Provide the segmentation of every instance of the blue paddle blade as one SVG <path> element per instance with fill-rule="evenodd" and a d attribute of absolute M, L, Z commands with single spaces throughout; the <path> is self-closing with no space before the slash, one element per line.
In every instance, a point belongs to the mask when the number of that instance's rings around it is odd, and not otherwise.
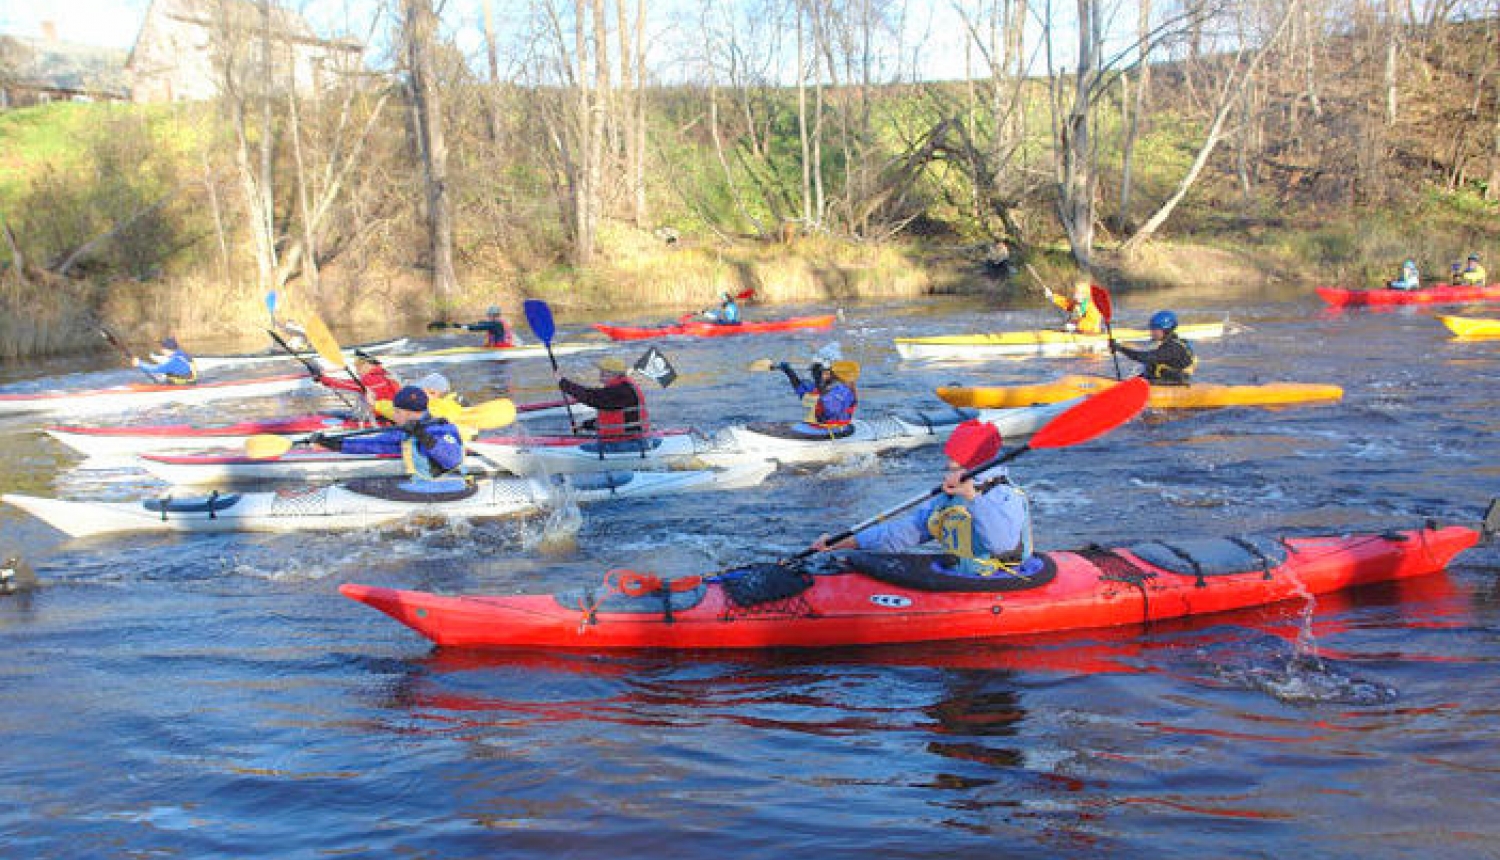
<path fill-rule="evenodd" d="M 279 298 L 277 291 L 273 290 L 267 292 L 265 299 L 266 306 L 269 312 L 274 316 L 278 304 Z"/>
<path fill-rule="evenodd" d="M 549 307 L 546 302 L 538 299 L 529 299 L 524 301 L 524 313 L 533 334 L 546 344 L 550 345 L 555 333 L 555 329 L 553 317 Z"/>

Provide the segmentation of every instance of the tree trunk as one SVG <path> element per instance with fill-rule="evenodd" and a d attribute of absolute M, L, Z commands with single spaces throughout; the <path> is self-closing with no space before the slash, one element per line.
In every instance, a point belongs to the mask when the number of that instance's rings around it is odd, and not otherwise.
<path fill-rule="evenodd" d="M 437 23 L 431 0 L 403 0 L 413 99 L 418 121 L 418 133 L 422 146 L 434 298 L 439 304 L 448 305 L 456 298 L 458 290 L 453 257 L 454 226 L 451 196 L 448 187 L 448 158 L 442 114 L 442 89 L 438 84 L 434 57 Z"/>

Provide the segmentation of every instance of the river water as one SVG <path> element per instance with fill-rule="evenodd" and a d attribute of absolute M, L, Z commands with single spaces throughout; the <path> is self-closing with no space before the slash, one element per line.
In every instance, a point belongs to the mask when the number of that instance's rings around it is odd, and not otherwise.
<path fill-rule="evenodd" d="M 124 537 L 69 542 L 41 523 L 0 505 L 0 551 L 22 553 L 41 585 L 0 603 L 0 856 L 33 858 L 624 857 L 1446 857 L 1496 856 L 1500 784 L 1500 549 L 1476 547 L 1445 573 L 1396 585 L 1181 623 L 976 644 L 759 654 L 614 655 L 436 650 L 405 628 L 336 594 L 347 581 L 461 592 L 549 591 L 595 581 L 621 565 L 675 576 L 783 554 L 933 485 L 941 454 L 931 449 L 775 476 L 757 489 L 562 510 L 517 521 L 406 525 L 351 535 Z M 1338 405 L 1153 414 L 1079 448 L 1028 453 L 1011 473 L 1030 490 L 1041 548 L 1283 530 L 1412 527 L 1427 518 L 1472 523 L 1500 488 L 1500 341 L 1453 342 L 1430 311 L 1328 313 L 1303 292 L 1217 301 L 1190 293 L 1117 295 L 1117 322 L 1136 325 L 1169 301 L 1185 321 L 1230 320 L 1232 335 L 1198 344 L 1205 381 L 1336 381 L 1348 392 Z M 935 384 L 1039 381 L 1065 371 L 1111 372 L 1107 357 L 956 364 L 900 362 L 892 336 L 1033 327 L 1050 319 L 1040 307 L 1001 311 L 976 299 L 846 307 L 837 332 L 661 345 L 682 375 L 670 389 L 650 391 L 656 424 L 707 427 L 798 412 L 781 375 L 746 371 L 758 356 L 802 363 L 832 338 L 863 365 L 863 412 L 932 404 Z M 130 469 L 77 470 L 78 458 L 35 431 L 40 418 L 0 422 L 0 489 L 79 498 L 138 498 L 163 486 Z M 450 367 L 453 383 L 476 399 L 512 388 L 524 399 L 546 397 L 551 380 L 545 360 Z M 130 381 L 103 356 L 0 368 L 1 381 L 22 386 Z M 307 397 L 109 418 L 206 420 L 319 406 Z M 586 336 L 583 321 L 566 321 L 558 340 Z M 750 309 L 767 317 L 811 309 Z"/>

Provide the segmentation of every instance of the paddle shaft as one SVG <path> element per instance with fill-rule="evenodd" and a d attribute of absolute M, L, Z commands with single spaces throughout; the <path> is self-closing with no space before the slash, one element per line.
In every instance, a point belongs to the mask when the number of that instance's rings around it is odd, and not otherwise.
<path fill-rule="evenodd" d="M 829 547 L 865 529 L 889 519 L 943 493 L 943 486 L 938 486 L 921 495 L 879 513 L 849 528 L 830 536 L 825 542 Z M 1031 450 L 1030 444 L 1023 444 L 994 459 L 963 473 L 960 483 L 1008 462 Z M 786 561 L 796 561 L 815 554 L 819 550 L 809 547 L 789 557 Z M 995 486 L 999 479 L 983 483 L 979 488 L 981 493 Z"/>
<path fill-rule="evenodd" d="M 1112 324 L 1112 301 L 1107 291 L 1102 286 L 1095 285 L 1091 286 L 1091 297 L 1099 308 L 1105 326 L 1107 338 L 1113 343 Z M 1117 353 L 1111 348 L 1111 355 L 1113 360 L 1117 381 L 1122 381 L 1123 377 Z"/>
<path fill-rule="evenodd" d="M 552 348 L 552 340 L 555 333 L 555 326 L 550 307 L 543 300 L 529 299 L 524 302 L 523 311 L 534 334 L 543 342 L 554 374 L 558 373 L 559 366 Z M 559 382 L 559 390 L 562 395 L 570 428 L 577 429 L 570 403 L 571 399 Z"/>
<path fill-rule="evenodd" d="M 109 329 L 99 325 L 98 330 L 112 346 L 124 356 L 130 362 L 132 366 L 139 370 L 154 384 L 161 384 L 161 379 L 139 365 L 138 360 L 114 335 Z"/>
<path fill-rule="evenodd" d="M 277 332 L 271 329 L 267 329 L 268 335 L 291 356 L 303 364 L 315 379 L 321 376 L 322 372 L 302 355 L 291 348 Z M 341 390 L 332 389 L 338 397 L 342 403 L 352 411 L 358 412 L 359 408 L 345 396 Z"/>

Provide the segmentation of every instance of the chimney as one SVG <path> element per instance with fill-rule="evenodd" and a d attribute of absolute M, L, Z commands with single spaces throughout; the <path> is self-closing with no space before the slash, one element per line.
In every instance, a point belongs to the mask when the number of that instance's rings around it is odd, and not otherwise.
<path fill-rule="evenodd" d="M 42 38 L 49 43 L 53 43 L 57 42 L 57 35 L 56 22 L 48 20 L 41 23 Z"/>

